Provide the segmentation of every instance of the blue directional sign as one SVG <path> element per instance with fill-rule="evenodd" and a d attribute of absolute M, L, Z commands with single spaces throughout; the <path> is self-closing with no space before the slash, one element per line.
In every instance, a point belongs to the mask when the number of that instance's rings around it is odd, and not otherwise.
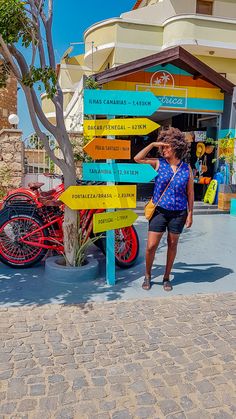
<path fill-rule="evenodd" d="M 156 111 L 157 111 L 162 104 L 158 98 L 151 92 L 139 91 L 108 90 L 96 90 L 84 89 L 84 114 L 107 115 L 113 115 L 148 116 L 152 115 Z"/>
<path fill-rule="evenodd" d="M 156 172 L 151 165 L 146 164 L 118 163 L 83 163 L 83 176 L 83 180 L 88 181 L 114 182 L 140 183 L 147 183 L 157 176 Z"/>

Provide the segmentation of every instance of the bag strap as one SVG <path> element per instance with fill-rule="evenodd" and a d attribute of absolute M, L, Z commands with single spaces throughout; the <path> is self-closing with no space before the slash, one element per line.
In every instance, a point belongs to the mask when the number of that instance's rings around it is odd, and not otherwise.
<path fill-rule="evenodd" d="M 183 163 L 182 161 L 180 165 L 174 174 L 173 175 L 166 187 L 165 189 L 161 195 L 156 205 L 154 206 L 158 206 L 159 203 L 163 197 L 169 187 L 171 183 L 174 179 L 177 173 L 181 167 Z"/>

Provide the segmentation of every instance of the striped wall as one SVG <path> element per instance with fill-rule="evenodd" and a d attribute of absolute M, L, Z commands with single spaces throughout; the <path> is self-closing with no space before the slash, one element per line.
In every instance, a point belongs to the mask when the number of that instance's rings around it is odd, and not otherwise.
<path fill-rule="evenodd" d="M 165 66 L 154 66 L 144 70 L 120 78 L 108 83 L 102 87 L 105 89 L 116 90 L 150 91 L 159 98 L 163 105 L 160 109 L 167 110 L 186 110 L 184 111 L 219 113 L 223 112 L 224 102 L 224 95 L 219 88 L 208 82 L 200 78 L 196 79 L 189 73 L 173 65 L 169 64 Z"/>

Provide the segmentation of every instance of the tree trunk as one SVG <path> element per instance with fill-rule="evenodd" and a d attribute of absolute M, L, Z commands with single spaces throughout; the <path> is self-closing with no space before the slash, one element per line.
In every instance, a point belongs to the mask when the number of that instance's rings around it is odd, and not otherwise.
<path fill-rule="evenodd" d="M 69 209 L 71 208 L 65 206 L 64 215 L 63 231 L 64 239 L 63 238 L 64 244 L 64 252 L 66 257 L 66 261 L 67 265 L 75 266 L 75 261 L 76 251 L 78 244 L 78 235 L 79 215 L 78 211 Z M 75 169 L 70 168 L 69 173 L 63 173 L 64 176 L 65 190 L 70 186 L 76 184 L 76 176 Z"/>

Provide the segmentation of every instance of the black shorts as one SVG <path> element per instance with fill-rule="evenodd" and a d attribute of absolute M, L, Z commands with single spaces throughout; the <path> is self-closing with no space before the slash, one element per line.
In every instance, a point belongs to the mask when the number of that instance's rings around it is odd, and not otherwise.
<path fill-rule="evenodd" d="M 155 212 L 153 216 L 149 222 L 149 231 L 154 232 L 164 232 L 167 230 L 166 229 L 171 233 L 177 234 L 181 234 L 183 230 L 187 217 L 187 210 L 176 211 L 168 210 L 167 210 L 161 207 L 156 207 Z"/>

